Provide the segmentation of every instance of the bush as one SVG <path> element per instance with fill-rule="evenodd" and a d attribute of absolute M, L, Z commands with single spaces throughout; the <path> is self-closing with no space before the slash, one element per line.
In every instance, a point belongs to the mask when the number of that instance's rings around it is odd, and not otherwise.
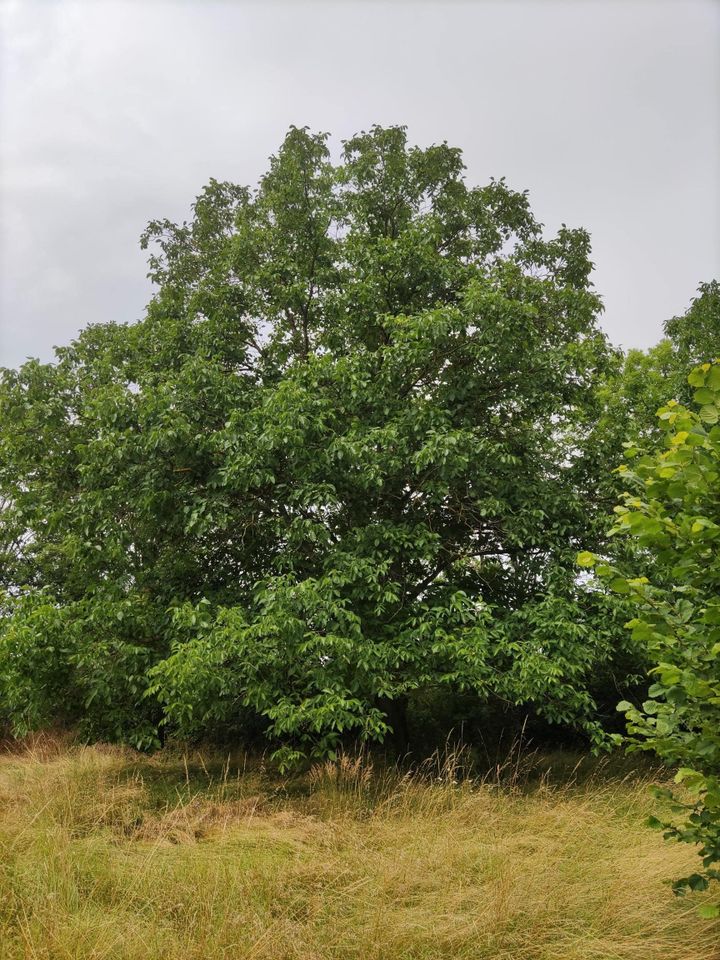
<path fill-rule="evenodd" d="M 651 750 L 665 761 L 679 766 L 675 780 L 685 785 L 694 799 L 688 804 L 675 797 L 675 810 L 685 818 L 681 825 L 654 820 L 654 825 L 665 829 L 667 837 L 698 845 L 704 869 L 677 882 L 676 890 L 704 889 L 711 880 L 720 880 L 720 842 L 720 496 L 720 361 L 700 365 L 687 378 L 694 391 L 695 410 L 672 401 L 658 412 L 667 436 L 666 450 L 645 453 L 630 445 L 625 453 L 632 465 L 618 468 L 628 487 L 622 505 L 616 507 L 617 520 L 613 533 L 632 537 L 640 551 L 652 553 L 658 565 L 658 583 L 651 583 L 645 576 L 630 578 L 590 552 L 579 555 L 581 565 L 591 567 L 615 591 L 631 599 L 636 614 L 628 624 L 636 641 L 646 646 L 654 662 L 648 698 L 641 706 L 622 701 L 618 708 L 626 713 L 631 749 Z M 706 914 L 720 915 L 720 907 L 705 906 Z"/>

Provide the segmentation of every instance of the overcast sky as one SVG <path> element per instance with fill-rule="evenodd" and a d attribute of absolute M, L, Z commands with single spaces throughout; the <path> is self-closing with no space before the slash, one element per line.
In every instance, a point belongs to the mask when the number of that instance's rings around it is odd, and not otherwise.
<path fill-rule="evenodd" d="M 592 232 L 596 286 L 607 305 L 602 324 L 616 344 L 646 347 L 660 338 L 663 320 L 685 310 L 699 282 L 720 276 L 720 4 L 714 0 L 500 0 L 496 2 L 346 2 L 211 2 L 1 0 L 0 102 L 0 364 L 14 366 L 30 355 L 50 360 L 53 345 L 67 342 L 88 322 L 140 319 L 151 292 L 138 237 L 149 218 L 187 218 L 191 201 L 211 177 L 255 184 L 290 124 L 331 132 L 334 144 L 374 123 L 408 125 L 410 140 L 422 145 L 444 140 L 463 149 L 470 183 L 504 175 L 515 189 L 528 189 L 534 214 L 553 232 L 563 222 Z"/>

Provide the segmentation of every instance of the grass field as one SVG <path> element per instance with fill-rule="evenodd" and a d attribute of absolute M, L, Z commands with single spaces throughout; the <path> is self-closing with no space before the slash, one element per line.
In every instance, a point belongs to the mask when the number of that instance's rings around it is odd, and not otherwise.
<path fill-rule="evenodd" d="M 695 866 L 694 850 L 667 842 L 643 824 L 654 802 L 648 796 L 648 776 L 612 774 L 609 767 L 588 775 L 540 772 L 559 758 L 534 759 L 535 772 L 525 775 L 530 764 L 513 762 L 484 782 L 462 782 L 450 762 L 412 776 L 373 770 L 370 761 L 344 759 L 288 781 L 268 774 L 258 760 L 251 764 L 198 753 L 144 757 L 115 747 L 81 748 L 43 739 L 0 755 L 0 956 L 5 960 L 157 960 L 251 960 L 342 960 L 436 960 L 708 960 L 720 958 L 720 923 L 698 919 L 695 910 L 708 894 L 676 899 L 665 882 Z"/>

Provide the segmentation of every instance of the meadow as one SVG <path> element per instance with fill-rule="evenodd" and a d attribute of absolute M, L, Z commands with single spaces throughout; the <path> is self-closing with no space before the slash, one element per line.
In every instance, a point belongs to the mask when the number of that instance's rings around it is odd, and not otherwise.
<path fill-rule="evenodd" d="M 689 845 L 669 843 L 645 824 L 649 814 L 659 812 L 648 786 L 663 779 L 661 770 L 632 770 L 623 761 L 579 762 L 571 755 L 516 754 L 481 777 L 468 777 L 460 755 L 449 753 L 409 772 L 362 756 L 343 756 L 287 778 L 277 775 L 262 758 L 169 748 L 150 757 L 119 746 L 77 746 L 65 738 L 45 736 L 6 748 L 0 755 L 0 941 L 3 960 L 332 960 L 667 960 L 716 960 L 720 955 L 720 922 L 699 919 L 696 909 L 709 895 L 673 896 L 668 881 L 695 868 L 696 853 Z"/>

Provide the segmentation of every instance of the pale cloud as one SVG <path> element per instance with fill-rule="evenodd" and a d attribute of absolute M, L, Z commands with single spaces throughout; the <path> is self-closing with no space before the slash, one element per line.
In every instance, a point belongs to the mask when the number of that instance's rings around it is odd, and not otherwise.
<path fill-rule="evenodd" d="M 603 323 L 614 342 L 645 346 L 659 339 L 663 319 L 684 310 L 698 283 L 720 274 L 720 5 L 710 0 L 616 0 L 453 2 L 175 2 L 26 0 L 2 5 L 0 100 L 0 200 L 1 204 L 0 363 L 15 365 L 28 355 L 50 358 L 52 344 L 66 342 L 87 322 L 139 319 L 150 293 L 138 237 L 149 218 L 187 216 L 191 201 L 210 177 L 254 184 L 291 123 L 332 132 L 334 144 L 373 123 L 407 123 L 411 139 L 422 144 L 444 140 L 463 148 L 470 181 L 504 175 L 516 189 L 528 188 L 534 212 L 553 230 L 563 221 L 592 232 L 597 287 L 607 303 Z"/>

